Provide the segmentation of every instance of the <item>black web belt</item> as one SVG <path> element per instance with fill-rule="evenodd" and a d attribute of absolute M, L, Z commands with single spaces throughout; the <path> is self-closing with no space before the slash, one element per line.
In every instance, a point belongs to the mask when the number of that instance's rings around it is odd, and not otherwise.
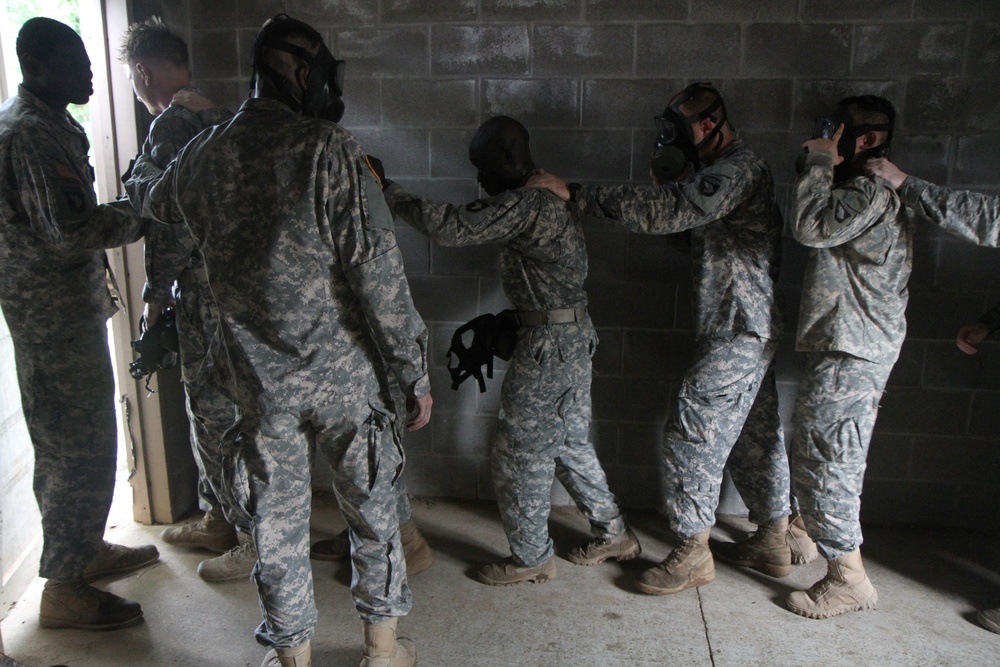
<path fill-rule="evenodd" d="M 586 307 L 578 307 L 574 308 L 566 308 L 541 311 L 516 311 L 516 319 L 518 324 L 522 326 L 539 326 L 574 323 L 584 320 L 587 315 Z"/>

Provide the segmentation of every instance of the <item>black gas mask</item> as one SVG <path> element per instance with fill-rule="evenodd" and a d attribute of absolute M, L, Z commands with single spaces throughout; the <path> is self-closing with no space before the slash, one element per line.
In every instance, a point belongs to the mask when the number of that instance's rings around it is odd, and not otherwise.
<path fill-rule="evenodd" d="M 294 110 L 304 115 L 339 122 L 345 111 L 343 96 L 344 61 L 336 59 L 324 44 L 320 35 L 311 27 L 284 14 L 279 14 L 267 22 L 258 33 L 254 42 L 251 61 L 254 74 L 250 84 L 253 89 L 259 76 L 265 76 L 282 96 L 284 102 Z M 301 94 L 301 99 L 297 99 L 295 85 L 267 64 L 262 54 L 265 47 L 291 54 L 310 67 L 305 87 Z M 310 34 L 319 45 L 319 51 L 314 54 L 302 47 L 286 41 L 283 36 L 291 34 Z M 288 22 L 294 22 L 294 32 L 290 31 Z"/>
<path fill-rule="evenodd" d="M 834 168 L 834 182 L 839 183 L 855 175 L 855 166 L 868 159 L 886 157 L 891 146 L 894 128 L 895 111 L 892 105 L 884 98 L 873 96 L 862 96 L 843 100 L 830 115 L 816 120 L 812 138 L 825 138 L 832 139 L 840 125 L 845 126 L 837 145 L 837 154 L 844 158 L 841 163 Z M 888 119 L 888 123 L 855 124 L 851 111 L 851 105 L 858 106 L 866 110 L 884 114 Z M 856 139 L 871 131 L 887 133 L 887 138 L 882 144 L 856 153 Z"/>
<path fill-rule="evenodd" d="M 697 172 L 701 165 L 699 156 L 700 150 L 717 136 L 716 150 L 720 147 L 724 138 L 720 130 L 728 121 L 723 101 L 717 90 L 709 83 L 694 83 L 685 88 L 675 103 L 668 106 L 660 116 L 654 117 L 658 133 L 651 158 L 651 170 L 658 179 L 665 182 L 675 180 L 684 173 L 690 163 Z M 686 116 L 681 110 L 681 106 L 692 99 L 698 92 L 708 91 L 714 94 L 715 100 L 702 111 Z M 695 143 L 692 123 L 710 117 L 716 124 L 712 131 L 699 142 Z"/>

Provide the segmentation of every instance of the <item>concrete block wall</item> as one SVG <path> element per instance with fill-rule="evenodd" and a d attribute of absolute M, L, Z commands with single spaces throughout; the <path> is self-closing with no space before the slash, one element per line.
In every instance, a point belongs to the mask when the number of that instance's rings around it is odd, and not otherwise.
<path fill-rule="evenodd" d="M 653 118 L 673 93 L 691 81 L 712 81 L 722 90 L 739 133 L 771 163 L 785 210 L 795 177 L 793 161 L 816 118 L 846 94 L 875 93 L 889 97 L 900 111 L 893 159 L 912 173 L 956 187 L 1000 193 L 1000 4 L 992 0 L 511 0 L 177 0 L 141 1 L 142 11 L 158 9 L 190 42 L 196 78 L 204 91 L 235 108 L 246 96 L 250 43 L 262 20 L 281 10 L 315 25 L 347 67 L 345 124 L 369 152 L 383 158 L 389 177 L 428 197 L 468 202 L 480 194 L 465 151 L 476 126 L 494 113 L 515 115 L 529 127 L 538 166 L 565 177 L 588 182 L 647 182 Z M 1000 374 L 1000 345 L 988 342 L 977 356 L 966 357 L 953 346 L 955 331 L 1000 299 L 1000 251 L 973 247 L 925 226 L 919 231 L 908 315 L 909 335 L 884 400 L 870 457 L 863 508 L 866 520 L 992 526 L 1000 512 Z M 690 264 L 665 238 L 631 236 L 595 222 L 588 226 L 591 312 L 602 340 L 595 361 L 593 438 L 615 491 L 628 506 L 658 506 L 660 432 L 693 347 Z M 487 451 L 496 416 L 502 366 L 483 395 L 469 382 L 457 392 L 450 390 L 444 357 L 454 327 L 480 313 L 504 308 L 495 248 L 442 249 L 403 226 L 398 232 L 414 297 L 431 330 L 435 415 L 432 426 L 407 438 L 411 493 L 476 498 L 492 497 Z M 782 276 L 790 320 L 778 367 L 784 415 L 791 413 L 801 362 L 792 345 L 805 252 L 788 239 Z"/>

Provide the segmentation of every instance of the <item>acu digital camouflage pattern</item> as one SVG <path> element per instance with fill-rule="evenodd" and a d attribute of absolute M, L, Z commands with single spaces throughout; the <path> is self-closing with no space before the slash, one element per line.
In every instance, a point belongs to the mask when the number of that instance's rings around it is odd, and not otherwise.
<path fill-rule="evenodd" d="M 1000 197 L 974 192 L 948 189 L 909 175 L 897 192 L 908 214 L 935 224 L 954 235 L 982 246 L 1000 247 Z M 1000 328 L 1000 303 L 979 317 L 979 322 L 983 323 L 993 332 Z"/>
<path fill-rule="evenodd" d="M 274 100 L 250 99 L 233 119 L 200 134 L 163 173 L 141 156 L 128 192 L 143 214 L 167 222 L 186 222 L 203 254 L 210 284 L 237 345 L 247 353 L 260 394 L 248 421 L 257 421 L 257 437 L 242 452 L 246 467 L 245 509 L 253 516 L 258 562 L 255 572 L 264 615 L 257 639 L 278 647 L 296 646 L 312 635 L 316 617 L 309 562 L 309 441 L 324 450 L 334 469 L 334 487 L 352 535 L 354 574 L 351 591 L 361 618 L 373 622 L 408 613 L 411 603 L 399 535 L 395 488 L 404 465 L 385 380 L 375 366 L 384 357 L 407 396 L 427 394 L 426 328 L 413 306 L 384 198 L 354 138 L 335 124 L 299 115 Z"/>
<path fill-rule="evenodd" d="M 782 298 L 776 283 L 780 264 L 782 217 L 775 201 L 773 178 L 769 166 L 737 139 L 716 161 L 682 182 L 659 185 L 593 186 L 580 188 L 577 198 L 585 212 L 608 217 L 632 233 L 673 234 L 690 230 L 698 351 L 682 385 L 672 417 L 666 425 L 663 447 L 665 463 L 665 509 L 675 533 L 688 538 L 712 526 L 726 462 L 755 522 L 762 523 L 788 515 L 789 474 L 771 366 L 776 341 L 780 336 Z"/>
<path fill-rule="evenodd" d="M 41 513 L 44 542 L 40 571 L 42 577 L 63 580 L 78 579 L 101 546 L 114 486 L 117 444 L 111 360 L 107 344 L 106 319 L 118 310 L 109 288 L 107 263 L 103 249 L 127 244 L 141 237 L 142 222 L 126 204 L 98 205 L 88 156 L 89 144 L 81 127 L 64 111 L 54 110 L 21 86 L 17 95 L 0 107 L 0 303 L 13 339 L 21 400 L 35 455 L 34 490 Z"/>
<path fill-rule="evenodd" d="M 491 448 L 492 475 L 504 527 L 515 561 L 531 568 L 552 558 L 553 547 L 547 531 L 553 476 L 557 476 L 591 524 L 595 537 L 614 537 L 625 531 L 625 523 L 590 441 L 592 358 L 598 339 L 589 317 L 578 323 L 519 328 L 518 341 L 502 385 L 498 429 Z M 547 191 L 521 188 L 463 206 L 423 201 L 391 183 L 384 192 L 395 214 L 444 247 L 501 243 L 501 279 L 506 295 L 518 310 L 535 311 L 586 306 L 587 299 L 583 286 L 588 270 L 585 240 L 580 220 L 556 197 Z"/>
<path fill-rule="evenodd" d="M 231 523 L 238 523 L 240 515 L 224 506 L 217 491 L 224 482 L 220 443 L 224 432 L 236 422 L 236 408 L 219 386 L 220 378 L 214 368 L 221 362 L 215 360 L 226 353 L 220 338 L 220 315 L 209 285 L 201 257 L 185 225 L 151 224 L 144 239 L 146 278 L 143 300 L 164 307 L 174 295 L 181 365 L 192 444 L 199 474 L 198 492 L 203 509 L 222 510 Z M 171 105 L 153 120 L 142 150 L 160 169 L 164 169 L 180 150 L 199 132 L 232 117 L 232 113 L 220 107 L 194 112 L 178 105 Z M 171 292 L 176 280 L 179 288 Z"/>
<path fill-rule="evenodd" d="M 806 155 L 805 170 L 797 181 L 795 218 L 792 228 L 794 238 L 810 249 L 804 279 L 796 349 L 800 351 L 839 351 L 877 363 L 894 363 L 905 336 L 905 309 L 908 297 L 907 285 L 912 265 L 912 224 L 900 214 L 900 199 L 886 181 L 864 177 L 852 178 L 833 188 L 832 153 L 813 152 Z"/>
<path fill-rule="evenodd" d="M 858 177 L 833 186 L 833 156 L 828 152 L 807 153 L 804 171 L 797 182 L 794 237 L 811 248 L 804 278 L 797 349 L 810 352 L 792 420 L 795 431 L 791 447 L 794 491 L 808 531 L 824 558 L 832 559 L 853 551 L 861 544 L 859 509 L 865 462 L 877 412 L 878 402 L 905 335 L 906 287 L 912 264 L 912 223 L 900 214 L 900 199 L 884 180 Z"/>

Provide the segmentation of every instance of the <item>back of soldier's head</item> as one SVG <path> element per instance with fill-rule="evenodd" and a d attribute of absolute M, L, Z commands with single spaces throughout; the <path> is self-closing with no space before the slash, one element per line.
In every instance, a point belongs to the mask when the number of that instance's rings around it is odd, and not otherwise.
<path fill-rule="evenodd" d="M 517 120 L 508 116 L 498 115 L 490 118 L 479 127 L 470 144 L 469 151 L 469 158 L 479 171 L 479 180 L 488 194 L 494 195 L 504 190 L 516 188 L 527 174 L 534 170 L 534 165 L 530 151 L 530 138 L 527 129 Z"/>
<path fill-rule="evenodd" d="M 179 36 L 174 33 L 157 16 L 143 22 L 132 24 L 124 34 L 118 58 L 127 65 L 134 65 L 139 62 L 162 61 L 185 70 L 189 69 L 189 57 L 187 45 Z"/>
<path fill-rule="evenodd" d="M 274 48 L 274 45 L 285 43 L 300 46 L 313 54 L 326 44 L 317 30 L 308 24 L 285 14 L 279 14 L 266 21 L 256 35 L 252 49 L 251 64 L 257 76 L 262 65 L 284 74 L 305 63 L 290 53 Z"/>

